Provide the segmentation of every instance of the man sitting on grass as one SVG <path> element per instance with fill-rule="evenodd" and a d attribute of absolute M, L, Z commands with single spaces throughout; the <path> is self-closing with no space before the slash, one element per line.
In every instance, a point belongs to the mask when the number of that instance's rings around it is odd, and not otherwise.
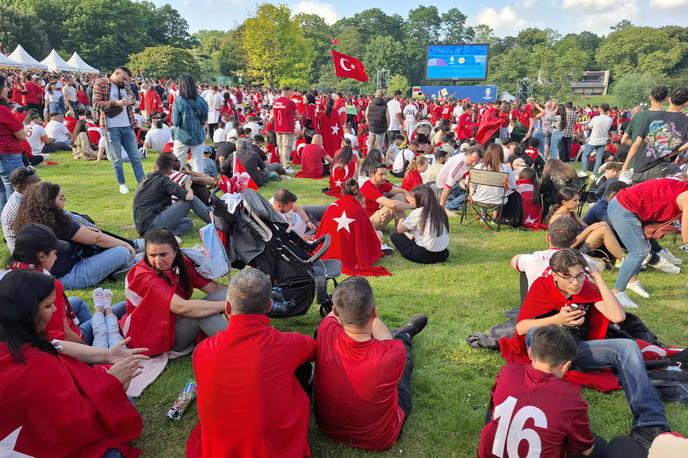
<path fill-rule="evenodd" d="M 575 340 L 563 327 L 548 325 L 534 329 L 528 350 L 532 365 L 508 364 L 501 369 L 492 390 L 490 404 L 491 418 L 482 430 L 478 454 L 478 458 L 491 458 L 497 456 L 521 457 L 534 456 L 558 458 L 564 456 L 604 457 L 604 440 L 595 441 L 590 426 L 588 415 L 588 406 L 576 386 L 561 379 L 571 366 L 577 352 Z"/>
<path fill-rule="evenodd" d="M 405 210 L 410 210 L 416 207 L 411 204 L 412 195 L 407 191 L 393 185 L 386 179 L 387 169 L 383 164 L 377 164 L 375 171 L 365 183 L 360 187 L 360 192 L 365 199 L 365 210 L 375 229 L 382 232 L 393 219 L 396 225 L 401 219 L 405 218 Z"/>
<path fill-rule="evenodd" d="M 227 295 L 227 311 L 230 316 L 228 328 L 205 340 L 196 347 L 193 358 L 194 370 L 198 386 L 198 408 L 199 424 L 191 434 L 187 443 L 187 457 L 277 457 L 302 458 L 311 456 L 307 436 L 310 413 L 310 403 L 295 374 L 297 368 L 313 360 L 316 344 L 312 337 L 294 333 L 281 332 L 270 326 L 266 314 L 271 308 L 272 283 L 269 277 L 256 269 L 246 268 L 238 273 L 230 282 Z"/>
<path fill-rule="evenodd" d="M 427 323 L 427 317 L 423 315 L 414 316 L 408 324 L 391 332 L 379 318 L 371 286 L 364 277 L 349 277 L 335 289 L 333 311 L 318 325 L 315 382 L 316 415 L 319 428 L 325 435 L 338 442 L 371 451 L 383 450 L 392 446 L 398 439 L 405 421 L 412 410 L 410 385 L 413 366 L 411 339 L 424 329 Z"/>

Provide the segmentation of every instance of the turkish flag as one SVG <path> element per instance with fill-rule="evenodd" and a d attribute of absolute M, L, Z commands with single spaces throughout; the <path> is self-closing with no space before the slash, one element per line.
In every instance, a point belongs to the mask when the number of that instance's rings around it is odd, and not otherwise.
<path fill-rule="evenodd" d="M 329 206 L 324 214 L 315 237 L 317 238 L 325 234 L 331 235 L 331 244 L 323 259 L 339 259 L 342 264 L 342 272 L 348 275 L 365 276 L 388 276 L 392 274 L 381 266 L 373 266 L 382 256 L 381 245 L 374 228 L 361 204 L 349 195 L 344 195 Z"/>
<path fill-rule="evenodd" d="M 253 189 L 257 191 L 258 187 L 254 181 L 247 172 L 237 155 L 236 151 L 233 155 L 233 170 L 234 176 L 237 176 L 239 181 L 243 183 L 245 180 L 247 185 L 241 190 L 247 188 Z M 248 178 L 247 182 L 245 177 L 249 177 Z"/>
<path fill-rule="evenodd" d="M 478 129 L 474 137 L 476 141 L 482 145 L 484 145 L 493 137 L 498 133 L 502 125 L 502 120 L 497 115 L 496 110 L 489 106 L 482 115 L 479 124 Z"/>
<path fill-rule="evenodd" d="M 368 76 L 362 63 L 356 58 L 331 50 L 331 52 L 334 64 L 336 76 L 342 78 L 350 78 L 358 81 L 365 82 L 369 80 Z"/>
<path fill-rule="evenodd" d="M 26 363 L 18 363 L 10 353 L 7 344 L 0 342 L 0 372 L 2 376 L 0 387 L 0 397 L 4 414 L 0 416 L 0 457 L 58 457 L 85 458 L 102 457 L 108 449 L 118 449 L 125 458 L 136 457 L 142 453 L 131 445 L 140 435 L 142 428 L 142 420 L 136 409 L 128 399 L 121 383 L 101 367 L 88 365 L 69 356 L 51 354 L 30 345 L 22 345 L 21 351 Z"/>

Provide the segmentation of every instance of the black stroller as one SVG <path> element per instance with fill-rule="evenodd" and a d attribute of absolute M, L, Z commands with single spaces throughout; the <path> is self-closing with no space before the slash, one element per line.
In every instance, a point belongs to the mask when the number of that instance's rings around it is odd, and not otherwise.
<path fill-rule="evenodd" d="M 328 292 L 328 280 L 332 280 L 336 288 L 336 279 L 341 273 L 341 264 L 339 260 L 320 260 L 330 246 L 330 235 L 325 235 L 312 242 L 306 242 L 294 232 L 288 231 L 288 224 L 259 193 L 251 189 L 246 189 L 241 193 L 242 199 L 233 213 L 229 212 L 226 203 L 213 196 L 211 205 L 214 212 L 213 222 L 220 235 L 228 254 L 232 267 L 240 269 L 247 265 L 257 268 L 271 277 L 273 284 L 273 308 L 267 315 L 273 317 L 286 317 L 306 314 L 315 297 L 320 307 L 320 312 L 324 317 L 331 309 L 331 298 Z"/>

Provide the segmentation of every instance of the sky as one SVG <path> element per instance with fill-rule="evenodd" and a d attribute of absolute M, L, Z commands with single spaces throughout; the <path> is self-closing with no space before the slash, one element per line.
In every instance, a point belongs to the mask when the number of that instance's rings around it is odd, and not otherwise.
<path fill-rule="evenodd" d="M 688 0 L 519 0 L 515 1 L 497 0 L 487 0 L 479 2 L 458 2 L 451 0 L 435 0 L 424 5 L 435 5 L 441 13 L 452 7 L 457 7 L 468 16 L 468 25 L 488 24 L 498 36 L 514 35 L 526 27 L 551 28 L 563 34 L 586 30 L 602 35 L 609 33 L 611 26 L 626 18 L 636 25 L 656 26 L 671 25 L 684 25 L 688 23 Z M 258 2 L 250 0 L 152 0 L 158 6 L 169 2 L 188 21 L 191 32 L 206 29 L 228 30 L 239 24 L 255 11 Z M 418 1 L 392 0 L 382 0 L 372 3 L 368 0 L 350 0 L 343 2 L 320 0 L 276 0 L 272 3 L 286 3 L 292 11 L 318 14 L 329 24 L 343 17 L 348 17 L 373 6 L 380 8 L 388 14 L 398 14 L 405 18 L 409 10 L 419 6 Z"/>

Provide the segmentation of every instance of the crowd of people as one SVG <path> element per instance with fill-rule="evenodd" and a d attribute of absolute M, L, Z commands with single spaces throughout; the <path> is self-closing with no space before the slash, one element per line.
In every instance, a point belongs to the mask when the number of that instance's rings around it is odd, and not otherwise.
<path fill-rule="evenodd" d="M 141 433 L 142 419 L 124 392 L 147 358 L 194 347 L 193 366 L 198 389 L 198 424 L 187 441 L 187 456 L 310 456 L 308 429 L 312 396 L 318 429 L 333 441 L 374 452 L 395 445 L 411 412 L 412 339 L 427 326 L 428 316 L 418 315 L 391 331 L 380 319 L 372 286 L 364 277 L 393 274 L 376 262 L 395 252 L 412 263 L 439 264 L 450 259 L 451 218 L 474 211 L 482 220 L 547 232 L 548 249 L 514 257 L 511 264 L 526 275 L 528 285 L 513 336 L 500 342 L 506 364 L 497 377 L 477 451 L 480 457 L 511 456 L 667 456 L 663 450 L 687 446 L 663 434 L 670 431 L 661 397 L 648 378 L 639 347 L 632 339 L 607 338 L 607 329 L 628 319 L 625 310 L 639 308 L 626 291 L 650 298 L 640 279 L 644 266 L 677 275 L 683 260 L 660 244 L 661 235 L 677 234 L 688 247 L 688 89 L 657 86 L 649 96 L 649 109 L 621 110 L 607 105 L 578 107 L 557 100 L 475 103 L 469 100 L 404 98 L 401 93 L 360 96 L 198 84 L 186 73 L 173 81 L 136 81 L 124 66 L 103 77 L 80 77 L 68 74 L 0 73 L 0 199 L 2 230 L 11 258 L 0 280 L 0 366 L 7 375 L 0 393 L 13 415 L 0 422 L 0 437 L 13 437 L 15 450 L 33 456 L 137 456 L 133 442 Z M 328 234 L 333 242 L 323 259 L 338 259 L 347 278 L 334 289 L 332 311 L 318 324 L 316 337 L 276 331 L 265 316 L 272 308 L 273 282 L 267 274 L 249 266 L 232 275 L 228 285 L 205 277 L 181 248 L 179 237 L 193 230 L 192 212 L 205 224 L 212 223 L 211 189 L 218 186 L 227 194 L 272 183 L 279 183 L 270 204 L 289 230 L 310 241 Z M 72 149 L 74 160 L 111 161 L 120 193 L 129 193 L 122 163 L 129 162 L 137 182 L 131 214 L 139 239 L 102 231 L 90 216 L 67 210 L 63 187 L 39 178 L 52 152 Z M 575 385 L 601 387 L 624 390 L 634 418 L 631 434 L 608 443 L 591 432 L 586 403 Z M 300 206 L 289 188 L 290 180 L 325 179 L 321 207 Z M 113 305 L 113 292 L 98 286 L 104 280 L 125 278 L 125 301 Z M 65 290 L 93 288 L 93 307 Z M 614 286 L 609 288 L 599 271 L 619 268 Z M 496 186 L 470 178 L 481 173 L 502 177 Z M 142 158 L 155 154 L 154 168 L 146 175 Z M 45 405 L 45 414 L 39 421 L 27 405 Z M 69 423 L 62 418 L 65 405 L 76 406 Z M 569 163 L 581 159 L 581 173 Z M 45 389 L 45 377 L 59 382 Z M 227 429 L 228 411 L 236 423 Z"/>

